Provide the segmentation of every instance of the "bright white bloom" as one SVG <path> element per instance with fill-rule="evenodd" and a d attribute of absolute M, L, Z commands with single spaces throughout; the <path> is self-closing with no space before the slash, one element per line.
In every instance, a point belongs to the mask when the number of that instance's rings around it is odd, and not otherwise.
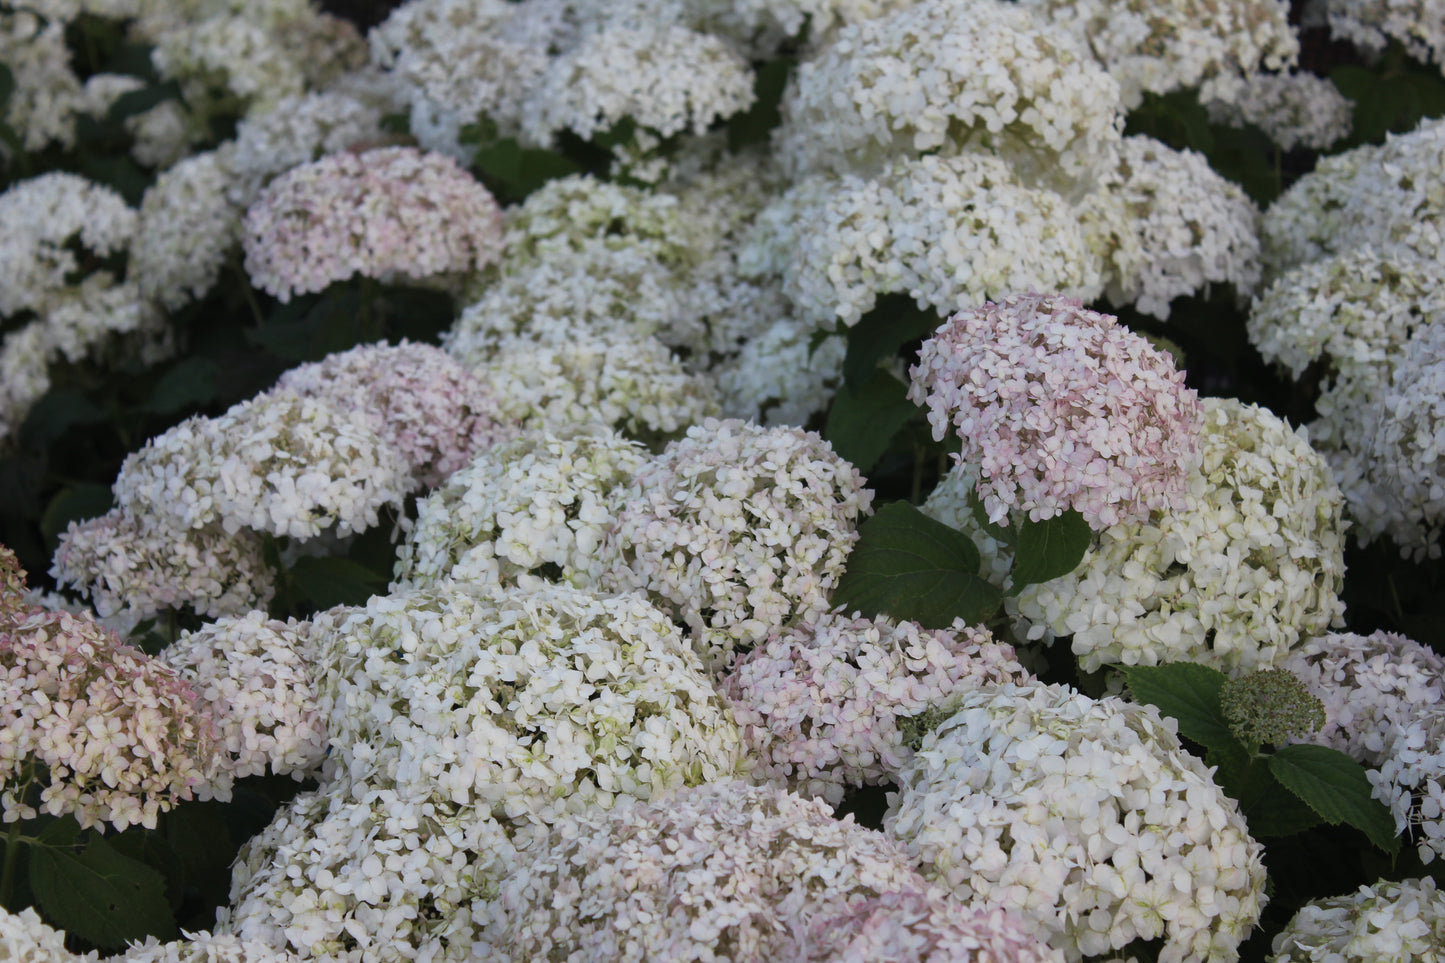
<path fill-rule="evenodd" d="M 1413 842 L 1420 860 L 1426 864 L 1445 855 L 1445 709 L 1436 704 L 1418 708 L 1390 730 L 1381 759 L 1375 768 L 1366 770 L 1374 798 L 1385 804 L 1394 819 L 1397 833 L 1404 834 Z"/>
<path fill-rule="evenodd" d="M 1015 908 L 1038 934 L 1075 961 L 1122 948 L 1135 939 L 1160 940 L 1160 963 L 1237 959 L 1239 944 L 1256 922 L 1265 901 L 1262 847 L 1250 837 L 1237 804 L 1216 786 L 1202 761 L 1182 749 L 1173 724 L 1153 707 L 1110 697 L 1095 701 L 1066 687 L 1032 684 L 988 686 L 964 694 L 955 713 L 928 737 L 899 777 L 900 792 L 891 799 L 884 830 L 902 842 L 923 870 L 962 898 Z"/>
<path fill-rule="evenodd" d="M 1300 45 L 1289 20 L 1289 3 L 1278 0 L 1024 0 L 1027 6 L 1078 36 L 1121 87 L 1126 110 L 1139 107 L 1145 92 L 1164 93 L 1177 89 L 1199 87 L 1210 79 L 1254 73 L 1262 69 L 1279 71 L 1294 64 Z"/>
<path fill-rule="evenodd" d="M 173 311 L 205 296 L 214 286 L 240 239 L 242 210 L 227 197 L 237 180 L 231 166 L 232 148 L 225 147 L 184 159 L 161 174 L 143 196 L 129 271 L 147 297 Z"/>
<path fill-rule="evenodd" d="M 827 335 L 815 343 L 818 333 L 815 326 L 784 317 L 748 341 L 736 355 L 713 368 L 723 415 L 769 426 L 788 425 L 802 427 L 815 415 L 826 411 L 842 380 L 842 368 L 848 341 L 840 334 Z"/>
<path fill-rule="evenodd" d="M 27 907 L 16 914 L 0 906 L 0 958 L 17 963 L 81 963 L 88 958 L 70 952 L 65 945 L 66 934 L 47 925 L 33 907 Z"/>
<path fill-rule="evenodd" d="M 293 95 L 282 99 L 271 109 L 263 113 L 249 115 L 237 125 L 234 147 L 226 157 L 234 181 L 230 189 L 230 199 L 243 209 L 252 203 L 266 183 L 276 176 L 292 168 L 315 161 L 325 155 L 383 142 L 387 135 L 381 130 L 382 109 L 339 91 Z"/>
<path fill-rule="evenodd" d="M 677 792 L 655 803 L 620 806 L 610 812 L 579 812 L 520 852 L 499 894 L 505 922 L 494 940 L 498 960 L 525 962 L 545 959 L 644 960 L 672 963 L 694 960 L 792 960 L 790 945 L 816 917 L 841 915 L 856 902 L 896 891 L 928 888 L 894 843 L 878 832 L 858 826 L 850 817 L 839 821 L 823 801 L 807 801 L 778 789 L 723 782 Z"/>
<path fill-rule="evenodd" d="M 1445 11 L 1437 0 L 1326 0 L 1325 6 L 1331 34 L 1354 44 L 1368 54 L 1378 55 L 1383 52 L 1390 42 L 1399 42 L 1415 60 L 1445 66 Z"/>
<path fill-rule="evenodd" d="M 824 612 L 857 537 L 856 527 L 871 508 L 872 495 L 856 468 L 839 457 L 818 435 L 798 429 L 766 428 L 737 421 L 708 419 L 643 467 L 630 489 L 623 494 L 601 552 L 603 586 L 610 590 L 638 590 L 686 626 L 710 670 L 722 670 L 735 650 L 747 650 L 778 626 Z"/>
<path fill-rule="evenodd" d="M 1178 151 L 1141 134 L 1123 139 L 1116 181 L 1104 189 L 1115 192 L 1126 208 L 1137 234 L 1142 261 L 1135 273 L 1129 272 L 1109 285 L 1108 298 L 1117 305 L 1132 303 L 1140 311 L 1167 321 L 1172 299 L 1205 289 L 1211 283 L 1230 283 L 1239 297 L 1247 297 L 1259 283 L 1259 211 L 1243 190 L 1214 171 L 1202 154 L 1190 150 Z"/>
<path fill-rule="evenodd" d="M 836 323 L 852 326 L 876 304 L 879 294 L 907 293 L 921 306 L 944 315 L 1019 291 L 1048 290 L 1093 299 L 1104 290 L 1103 264 L 1070 204 L 1050 189 L 1026 187 L 1006 162 L 991 154 L 969 152 L 953 155 L 901 159 L 872 181 L 853 175 L 804 181 L 764 211 L 739 256 L 745 272 L 781 274 L 784 292 L 795 304 L 798 316 L 829 330 Z"/>
<path fill-rule="evenodd" d="M 132 942 L 124 953 L 108 958 L 108 963 L 293 963 L 298 958 L 293 954 L 257 940 L 245 940 L 229 935 L 214 935 L 206 931 L 183 934 L 183 939 L 161 944 L 154 936 L 148 936 L 144 942 Z"/>
<path fill-rule="evenodd" d="M 184 528 L 146 511 L 134 514 L 119 507 L 91 520 L 71 523 L 60 536 L 50 572 L 60 585 L 72 587 L 91 602 L 99 616 L 130 626 L 162 612 L 187 606 L 206 618 L 238 614 L 267 605 L 274 596 L 274 571 L 264 562 L 261 537 L 247 530 L 228 534 L 215 522 L 196 528 Z"/>
<path fill-rule="evenodd" d="M 1073 635 L 1072 648 L 1086 672 L 1114 663 L 1148 665 L 1181 660 L 1201 662 L 1233 674 L 1280 665 L 1294 646 L 1334 625 L 1343 617 L 1343 499 L 1322 456 L 1311 448 L 1305 434 L 1265 410 L 1230 399 L 1205 398 L 1201 465 L 1188 474 L 1188 496 L 1182 507 L 1102 530 L 1075 571 L 1046 583 L 1026 587 L 1019 597 L 1019 613 L 1033 624 L 1028 636 Z"/>
<path fill-rule="evenodd" d="M 980 466 L 979 496 L 991 521 L 1001 522 L 1011 510 L 1026 512 L 1035 522 L 1075 509 L 1096 530 L 1164 508 L 1182 507 L 1187 474 L 1198 458 L 1199 401 L 1169 357 L 1107 315 L 1084 309 L 1077 299 L 1025 294 L 954 315 L 925 342 L 910 373 L 909 400 L 926 408 L 935 441 L 955 433 L 963 444 L 958 460 Z"/>
<path fill-rule="evenodd" d="M 365 608 L 322 625 L 315 639 L 323 674 L 322 699 L 338 770 L 378 787 L 393 787 L 405 798 L 454 802 L 518 824 L 553 822 L 564 813 L 611 808 L 620 797 L 653 798 L 658 792 L 742 774 L 746 767 L 739 730 L 678 628 L 661 612 L 636 595 L 598 596 L 570 587 L 532 581 L 530 588 L 502 590 L 452 583 L 372 599 Z"/>
<path fill-rule="evenodd" d="M 928 0 L 846 26 L 815 56 L 800 63 L 781 104 L 784 122 L 775 135 L 775 150 L 792 177 L 819 172 L 874 172 L 899 156 L 966 146 L 996 153 L 1028 178 L 1046 176 L 1067 184 L 1089 184 L 1109 166 L 1111 146 L 1118 140 L 1123 120 L 1118 87 L 1074 37 L 1017 5 L 989 0 Z"/>
<path fill-rule="evenodd" d="M 258 609 L 243 616 L 221 618 L 194 632 L 185 632 L 159 655 L 160 662 L 177 670 L 215 721 L 217 749 L 225 754 L 222 764 L 238 778 L 268 772 L 290 775 L 298 781 L 316 775 L 328 750 L 325 721 L 320 714 L 313 669 L 304 658 L 308 628 L 305 623 L 270 620 Z"/>
<path fill-rule="evenodd" d="M 238 11 L 173 25 L 154 38 L 153 63 L 163 79 L 179 82 L 185 103 L 202 116 L 272 109 L 281 99 L 303 93 L 307 84 L 302 62 L 287 49 L 277 32 Z"/>
<path fill-rule="evenodd" d="M 1323 150 L 1349 135 L 1352 127 L 1353 103 L 1345 98 L 1330 80 L 1308 73 L 1255 74 L 1227 83 L 1216 83 L 1204 103 L 1212 123 L 1240 127 L 1254 124 L 1285 152 L 1298 148 Z"/>
<path fill-rule="evenodd" d="M 1382 880 L 1345 896 L 1314 900 L 1302 907 L 1273 941 L 1270 963 L 1410 963 L 1435 959 L 1445 950 L 1445 893 L 1440 893 L 1434 880 L 1426 877 L 1396 881 Z"/>
<path fill-rule="evenodd" d="M 961 694 L 987 684 L 1024 680 L 1026 675 L 1011 646 L 998 644 L 987 630 L 956 623 L 947 630 L 925 630 L 915 623 L 845 616 L 837 613 L 820 615 L 773 633 L 726 671 L 720 686 L 741 726 L 750 752 L 761 761 L 755 775 L 809 798 L 820 797 L 837 806 L 848 786 L 874 785 L 891 780 L 907 764 L 926 727 L 946 717 Z"/>
<path fill-rule="evenodd" d="M 1435 263 L 1445 261 L 1441 240 L 1445 225 L 1445 183 L 1438 175 L 1445 144 L 1445 120 L 1426 120 L 1412 133 L 1388 136 L 1384 146 L 1367 145 L 1321 159 L 1313 172 L 1301 178 L 1269 207 L 1262 220 L 1260 230 L 1266 274 L 1273 276 L 1293 266 L 1369 245 L 1387 254 L 1398 244 Z"/>
<path fill-rule="evenodd" d="M 470 959 L 491 918 L 488 906 L 503 879 L 512 873 L 516 855 L 508 834 L 496 820 L 470 807 L 366 785 L 332 782 L 319 791 L 302 793 L 278 810 L 270 825 L 243 847 L 232 870 L 231 905 L 220 910 L 214 933 L 278 948 L 283 957 L 355 963 L 400 963 L 407 960 L 459 963 Z"/>
<path fill-rule="evenodd" d="M 530 429 L 514 440 L 486 449 L 417 504 L 417 516 L 399 552 L 394 575 L 402 586 L 426 586 L 448 578 L 466 582 L 514 584 L 520 576 L 555 567 L 555 577 L 572 582 L 592 582 L 598 575 L 598 550 L 607 527 L 611 523 L 620 491 L 630 484 L 648 458 L 646 448 L 605 428 L 590 428 L 558 435 Z"/>

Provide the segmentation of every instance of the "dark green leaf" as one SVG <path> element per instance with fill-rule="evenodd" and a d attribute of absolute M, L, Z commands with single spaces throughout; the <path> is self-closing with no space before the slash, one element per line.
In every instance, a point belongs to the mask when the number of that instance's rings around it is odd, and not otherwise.
<path fill-rule="evenodd" d="M 1345 823 L 1359 829 L 1380 849 L 1392 854 L 1398 851 L 1400 844 L 1393 819 L 1385 805 L 1372 797 L 1370 784 L 1364 769 L 1358 762 L 1336 749 L 1316 745 L 1300 744 L 1282 747 L 1269 758 L 1270 771 L 1282 784 L 1331 824 Z"/>
<path fill-rule="evenodd" d="M 883 369 L 875 369 L 874 377 L 857 388 L 844 384 L 838 390 L 829 409 L 824 435 L 839 456 L 851 462 L 863 473 L 869 472 L 888 448 L 898 429 L 919 410 L 906 398 L 907 386 Z"/>
<path fill-rule="evenodd" d="M 109 841 L 119 854 L 156 870 L 164 881 L 167 900 L 173 912 L 180 907 L 186 886 L 186 875 L 183 864 L 164 836 L 158 831 L 133 826 L 117 836 L 109 837 Z"/>
<path fill-rule="evenodd" d="M 1270 771 L 1267 757 L 1251 757 L 1244 747 L 1236 743 L 1223 751 L 1210 749 L 1205 758 L 1206 764 L 1217 767 L 1213 778 L 1229 796 L 1237 800 L 1248 824 L 1250 834 L 1258 838 L 1295 835 L 1320 824 L 1322 820 L 1316 813 L 1281 785 Z"/>
<path fill-rule="evenodd" d="M 103 515 L 115 505 L 110 486 L 97 483 L 80 483 L 62 489 L 50 501 L 41 519 L 41 532 L 50 546 L 56 544 L 59 536 L 72 521 L 82 521 Z"/>
<path fill-rule="evenodd" d="M 877 306 L 846 331 L 847 347 L 843 368 L 845 383 L 855 387 L 865 385 L 872 379 L 880 361 L 892 359 L 904 344 L 930 336 L 943 322 L 935 313 L 919 309 L 911 299 L 903 295 L 881 297 Z"/>
<path fill-rule="evenodd" d="M 905 502 L 894 502 L 886 505 L 860 527 L 858 539 L 833 598 L 835 606 L 872 617 L 885 614 L 896 619 L 912 620 L 930 628 L 947 628 L 956 617 L 977 625 L 995 613 L 1002 596 L 999 590 L 977 575 L 980 555 L 971 540 L 959 531 L 932 519 Z"/>
<path fill-rule="evenodd" d="M 76 390 L 58 389 L 49 392 L 40 398 L 28 413 L 23 424 L 22 433 L 27 440 L 40 447 L 46 447 L 57 441 L 73 427 L 99 423 L 109 420 L 109 413 Z"/>
<path fill-rule="evenodd" d="M 12 95 L 16 86 L 13 73 L 9 67 L 4 63 L 0 63 L 0 109 L 3 109 Z"/>
<path fill-rule="evenodd" d="M 765 142 L 774 128 L 781 122 L 779 105 L 789 77 L 798 62 L 795 57 L 782 56 L 762 64 L 756 69 L 754 81 L 754 102 L 747 111 L 732 115 L 726 121 L 729 150 L 737 151 L 752 144 Z"/>
<path fill-rule="evenodd" d="M 1163 714 L 1177 719 L 1180 734 L 1208 749 L 1227 753 L 1239 745 L 1220 710 L 1219 693 L 1227 678 L 1222 672 L 1206 666 L 1184 661 L 1154 666 L 1121 666 L 1128 688 L 1136 700 L 1156 706 Z"/>
<path fill-rule="evenodd" d="M 201 357 L 191 357 L 173 366 L 159 379 L 146 402 L 141 406 L 144 411 L 157 414 L 170 414 L 199 407 L 212 401 L 216 398 L 220 367 L 215 361 Z"/>
<path fill-rule="evenodd" d="M 36 846 L 31 855 L 30 884 L 42 910 L 57 926 L 102 948 L 121 948 L 127 940 L 138 940 L 152 934 L 164 940 L 177 936 L 175 921 L 165 894 L 164 879 L 154 869 L 121 854 L 97 834 L 93 834 L 84 850 L 78 854 L 68 849 Z"/>
<path fill-rule="evenodd" d="M 121 95 L 110 105 L 106 115 L 106 120 L 118 122 L 147 111 L 167 100 L 179 100 L 181 96 L 179 84 L 173 80 L 162 83 L 150 85 Z"/>
<path fill-rule="evenodd" d="M 1011 576 L 1010 594 L 1015 594 L 1024 586 L 1045 582 L 1074 571 L 1082 560 L 1092 540 L 1093 532 L 1080 513 L 1073 510 L 1067 510 L 1060 515 L 1041 521 L 1033 521 L 1024 516 L 1017 524 L 1018 535 L 1015 545 L 1015 561 Z"/>
<path fill-rule="evenodd" d="M 374 594 L 385 589 L 387 580 L 359 564 L 348 559 L 331 557 L 303 557 L 296 562 L 289 572 L 293 584 L 300 595 L 322 609 L 343 604 L 363 604 Z"/>

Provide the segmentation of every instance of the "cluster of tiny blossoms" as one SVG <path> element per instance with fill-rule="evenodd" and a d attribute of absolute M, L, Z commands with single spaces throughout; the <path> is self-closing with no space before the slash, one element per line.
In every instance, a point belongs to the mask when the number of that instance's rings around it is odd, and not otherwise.
<path fill-rule="evenodd" d="M 0 958 L 17 963 L 82 963 L 86 958 L 70 952 L 65 945 L 66 934 L 51 927 L 43 921 L 33 907 L 28 907 L 16 914 L 0 906 Z"/>
<path fill-rule="evenodd" d="M 1257 74 L 1242 78 L 1226 94 L 1221 83 L 1215 85 L 1215 97 L 1205 102 L 1211 122 L 1237 127 L 1255 125 L 1285 152 L 1297 148 L 1323 150 L 1349 135 L 1352 125 L 1353 103 L 1345 98 L 1330 80 L 1308 73 Z"/>
<path fill-rule="evenodd" d="M 1273 940 L 1271 963 L 1406 963 L 1436 959 L 1445 951 L 1445 894 L 1440 893 L 1434 880 L 1426 877 L 1362 885 L 1358 891 L 1347 895 L 1311 901 L 1303 906 Z"/>
<path fill-rule="evenodd" d="M 649 457 L 645 448 L 605 428 L 588 427 L 556 435 L 534 430 L 477 454 L 473 461 L 417 503 L 417 516 L 398 555 L 394 574 L 399 585 L 421 587 L 449 578 L 465 582 L 513 584 L 524 574 L 535 574 L 545 566 L 555 566 L 557 579 L 585 584 L 596 579 L 597 553 L 616 506 L 618 492 L 630 484 Z"/>
<path fill-rule="evenodd" d="M 269 183 L 245 214 L 242 238 L 246 270 L 254 284 L 284 302 L 295 294 L 323 291 L 329 284 L 358 275 L 386 280 L 399 276 L 414 280 L 474 272 L 493 260 L 501 251 L 501 213 L 493 196 L 450 157 L 396 146 L 357 153 L 341 152 L 292 169 Z"/>
<path fill-rule="evenodd" d="M 1366 771 L 1374 797 L 1384 803 L 1394 818 L 1397 833 L 1408 833 L 1415 845 L 1418 857 L 1425 865 L 1445 855 L 1445 709 L 1436 705 L 1418 709 L 1391 732 L 1378 767 Z"/>
<path fill-rule="evenodd" d="M 144 941 L 130 943 L 126 951 L 111 958 L 111 963 L 295 963 L 297 957 L 292 953 L 257 940 L 247 940 L 234 936 L 201 931 L 183 933 L 184 939 L 162 942 L 153 936 L 147 936 Z"/>
<path fill-rule="evenodd" d="M 1122 116 L 1118 87 L 1071 34 L 1015 5 L 986 0 L 928 0 L 847 26 L 816 55 L 800 64 L 781 105 L 784 121 L 775 138 L 775 152 L 793 177 L 816 171 L 868 171 L 897 157 L 965 145 L 987 148 L 1020 169 L 1087 185 L 1107 166 L 1111 145 L 1118 142 Z"/>
<path fill-rule="evenodd" d="M 1306 436 L 1266 410 L 1230 399 L 1203 399 L 1202 462 L 1188 473 L 1185 504 L 1103 530 L 1073 573 L 1024 589 L 1019 598 L 1019 613 L 1030 622 L 1029 636 L 1073 635 L 1072 647 L 1087 672 L 1111 663 L 1146 664 L 1183 660 L 1207 663 L 1230 673 L 1278 665 L 1295 645 L 1339 622 L 1344 612 L 1339 596 L 1344 579 L 1343 500 L 1323 458 L 1309 446 Z"/>
<path fill-rule="evenodd" d="M 991 683 L 1023 680 L 1026 674 L 1009 646 L 996 643 L 986 629 L 955 624 L 946 630 L 925 630 L 916 623 L 824 614 L 775 632 L 726 671 L 719 688 L 728 697 L 751 754 L 760 761 L 756 775 L 810 798 L 820 796 L 837 806 L 847 787 L 888 782 L 910 759 L 919 721 L 945 714 L 959 693 Z"/>
<path fill-rule="evenodd" d="M 883 829 L 902 842 L 924 871 L 964 899 L 1017 908 L 1038 934 L 1074 961 L 1120 949 L 1137 939 L 1160 940 L 1160 963 L 1237 959 L 1239 945 L 1257 920 L 1265 901 L 1262 847 L 1250 837 L 1237 804 L 1216 786 L 1202 761 L 1182 748 L 1172 724 L 1153 707 L 1109 697 L 1096 701 L 1065 687 L 1031 683 L 987 687 L 964 693 L 953 715 L 929 736 L 899 777 L 900 793 L 891 798 Z"/>
<path fill-rule="evenodd" d="M 1412 57 L 1423 62 L 1445 65 L 1445 13 L 1438 0 L 1325 0 L 1324 4 L 1331 35 L 1347 40 L 1369 54 L 1378 55 L 1392 42 L 1400 43 Z"/>
<path fill-rule="evenodd" d="M 741 774 L 746 768 L 739 729 L 679 630 L 665 615 L 636 595 L 598 596 L 566 586 L 541 583 L 507 591 L 448 583 L 374 598 L 365 607 L 319 628 L 314 642 L 322 662 L 321 699 L 338 768 L 352 779 L 395 789 L 404 796 L 463 804 L 516 823 L 553 823 L 562 813 L 609 808 L 622 796 L 649 798 L 662 791 Z"/>
<path fill-rule="evenodd" d="M 998 523 L 1014 508 L 1039 521 L 1075 509 L 1096 530 L 1145 516 L 1152 510 L 1184 507 L 1188 473 L 1198 462 L 1201 419 L 1197 397 L 1167 356 L 1109 316 L 1084 309 L 1077 299 L 1021 294 L 952 316 L 923 346 L 911 374 L 910 400 L 926 407 L 935 440 L 955 432 L 963 445 L 959 460 L 980 466 L 979 494 L 990 519 Z"/>
<path fill-rule="evenodd" d="M 736 650 L 744 650 L 763 640 L 774 627 L 825 611 L 857 536 L 856 527 L 871 506 L 872 496 L 857 468 L 839 457 L 819 435 L 799 429 L 766 428 L 738 421 L 707 419 L 645 466 L 621 497 L 601 552 L 603 589 L 641 592 L 687 627 L 710 670 L 722 669 Z"/>

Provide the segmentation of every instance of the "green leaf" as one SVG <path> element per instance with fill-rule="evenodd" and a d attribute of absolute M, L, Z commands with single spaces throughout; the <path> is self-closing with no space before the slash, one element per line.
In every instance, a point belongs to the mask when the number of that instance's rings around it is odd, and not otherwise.
<path fill-rule="evenodd" d="M 888 448 L 898 429 L 919 410 L 906 397 L 907 387 L 892 374 L 876 368 L 874 378 L 855 388 L 845 383 L 839 387 L 828 412 L 824 435 L 839 456 L 854 464 L 861 472 L 868 473 Z"/>
<path fill-rule="evenodd" d="M 919 309 L 911 299 L 902 294 L 880 298 L 877 306 L 846 331 L 847 347 L 843 368 L 845 383 L 858 388 L 870 381 L 880 362 L 894 357 L 902 346 L 912 341 L 928 337 L 943 323 L 935 313 Z"/>
<path fill-rule="evenodd" d="M 1017 525 L 1018 534 L 1015 546 L 1015 562 L 1011 575 L 1009 594 L 1015 594 L 1024 586 L 1048 581 L 1074 571 L 1082 560 L 1092 540 L 1093 532 L 1080 513 L 1074 510 L 1067 510 L 1058 516 L 1040 521 L 1032 521 L 1025 516 Z"/>
<path fill-rule="evenodd" d="M 301 596 L 323 609 L 342 604 L 363 604 L 374 594 L 385 589 L 388 580 L 355 562 L 345 558 L 327 557 L 303 557 L 296 562 L 289 572 L 292 583 Z"/>
<path fill-rule="evenodd" d="M 1221 671 L 1195 663 L 1178 662 L 1152 666 L 1121 666 L 1128 688 L 1136 700 L 1156 706 L 1164 714 L 1177 720 L 1180 734 L 1209 750 L 1228 752 L 1240 746 L 1220 711 L 1219 693 L 1227 678 Z"/>
<path fill-rule="evenodd" d="M 1205 762 L 1215 767 L 1214 780 L 1230 797 L 1236 799 L 1248 824 L 1250 834 L 1258 838 L 1295 835 L 1319 825 L 1323 820 L 1303 802 L 1282 787 L 1270 771 L 1267 757 L 1252 757 L 1236 742 L 1225 751 L 1211 750 L 1206 753 Z"/>
<path fill-rule="evenodd" d="M 6 106 L 16 87 L 13 72 L 6 64 L 0 62 L 0 110 Z"/>
<path fill-rule="evenodd" d="M 181 92 L 179 84 L 173 80 L 151 85 L 120 95 L 112 102 L 106 114 L 106 120 L 118 122 L 147 111 L 167 100 L 181 100 Z"/>
<path fill-rule="evenodd" d="M 49 392 L 40 398 L 27 414 L 22 427 L 22 435 L 30 442 L 39 447 L 48 447 L 65 435 L 72 427 L 105 422 L 111 417 L 106 411 L 79 392 L 67 389 L 57 389 Z"/>
<path fill-rule="evenodd" d="M 1288 789 L 1306 803 L 1326 821 L 1332 824 L 1346 823 L 1360 830 L 1380 849 L 1392 854 L 1398 851 L 1400 844 L 1393 819 L 1385 805 L 1372 797 L 1370 784 L 1364 769 L 1358 762 L 1336 749 L 1316 745 L 1300 744 L 1282 747 L 1269 758 L 1270 772 Z"/>
<path fill-rule="evenodd" d="M 164 879 L 154 869 L 121 854 L 97 834 L 92 834 L 84 850 L 78 853 L 66 848 L 39 845 L 31 850 L 30 886 L 45 914 L 61 928 L 102 948 L 121 948 L 127 940 L 139 940 L 150 934 L 165 940 L 177 936 L 176 925 L 166 897 Z"/>
<path fill-rule="evenodd" d="M 115 504 L 110 486 L 97 483 L 81 483 L 61 489 L 50 501 L 45 510 L 40 523 L 42 533 L 48 545 L 58 545 L 58 537 L 72 521 L 82 521 L 98 517 L 109 511 Z"/>
<path fill-rule="evenodd" d="M 871 617 L 885 614 L 896 619 L 913 620 L 928 628 L 946 628 L 958 617 L 970 624 L 980 624 L 995 612 L 1001 600 L 1001 591 L 977 575 L 980 560 L 977 548 L 966 535 L 929 517 L 905 502 L 894 502 L 886 505 L 859 528 L 860 537 L 849 558 L 848 566 L 833 595 L 835 606 Z"/>
<path fill-rule="evenodd" d="M 726 121 L 729 150 L 738 151 L 747 146 L 767 141 L 771 131 L 781 123 L 779 105 L 789 77 L 797 64 L 797 57 L 783 56 L 766 62 L 756 68 L 754 80 L 754 101 L 747 111 L 731 115 Z"/>
<path fill-rule="evenodd" d="M 170 368 L 159 380 L 153 388 L 147 401 L 141 406 L 142 410 L 157 414 L 170 414 L 199 407 L 216 399 L 218 379 L 221 373 L 219 365 L 210 359 L 199 357 L 191 357 Z"/>

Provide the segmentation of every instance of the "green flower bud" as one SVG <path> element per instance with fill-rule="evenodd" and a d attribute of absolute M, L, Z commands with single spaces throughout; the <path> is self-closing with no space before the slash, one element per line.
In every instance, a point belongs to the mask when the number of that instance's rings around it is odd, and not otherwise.
<path fill-rule="evenodd" d="M 1221 709 L 1234 735 L 1243 742 L 1277 745 L 1320 729 L 1325 723 L 1325 711 L 1323 705 L 1296 676 L 1283 669 L 1263 669 L 1226 682 L 1220 691 Z"/>

